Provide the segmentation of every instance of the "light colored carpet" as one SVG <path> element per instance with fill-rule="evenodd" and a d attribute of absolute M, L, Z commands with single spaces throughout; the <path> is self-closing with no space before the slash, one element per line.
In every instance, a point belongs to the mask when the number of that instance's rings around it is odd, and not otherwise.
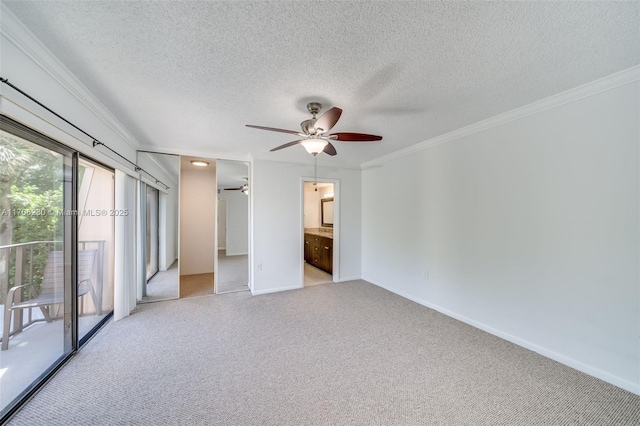
<path fill-rule="evenodd" d="M 10 425 L 450 425 L 640 425 L 640 397 L 586 375 L 360 280 L 332 285 L 320 285 L 292 291 L 255 296 L 242 292 L 142 305 L 128 318 L 108 325 L 75 356 L 13 420 Z"/>
<path fill-rule="evenodd" d="M 248 291 L 249 274 L 248 271 L 248 255 L 242 255 L 226 256 L 226 250 L 219 250 L 218 255 L 218 294 L 240 291 Z"/>
<path fill-rule="evenodd" d="M 167 271 L 160 271 L 155 274 L 147 284 L 147 296 L 142 299 L 139 303 L 155 302 L 164 300 L 177 299 L 179 296 L 180 291 L 179 284 L 179 278 L 178 261 L 176 260 Z"/>

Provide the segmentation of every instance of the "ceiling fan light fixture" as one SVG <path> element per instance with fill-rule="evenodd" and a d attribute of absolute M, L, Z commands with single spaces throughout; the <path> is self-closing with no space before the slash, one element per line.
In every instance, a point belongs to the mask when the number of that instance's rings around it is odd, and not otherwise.
<path fill-rule="evenodd" d="M 309 139 L 301 142 L 301 144 L 305 149 L 308 153 L 315 156 L 323 151 L 328 142 L 324 140 L 320 139 Z"/>
<path fill-rule="evenodd" d="M 310 102 L 307 106 L 308 111 L 312 114 L 312 118 L 301 122 L 301 126 L 302 132 L 277 128 L 246 124 L 247 127 L 276 132 L 292 134 L 297 135 L 305 139 L 297 140 L 275 147 L 270 152 L 276 151 L 296 145 L 301 144 L 305 149 L 309 153 L 315 157 L 322 152 L 330 156 L 337 156 L 337 151 L 331 142 L 335 141 L 346 142 L 368 142 L 381 140 L 382 136 L 350 132 L 343 132 L 331 134 L 327 134 L 335 125 L 341 116 L 343 110 L 335 106 L 331 108 L 319 117 L 317 115 L 323 106 L 317 102 Z"/>
<path fill-rule="evenodd" d="M 192 160 L 191 163 L 192 164 L 195 166 L 201 167 L 205 167 L 209 165 L 209 163 L 205 161 L 199 160 Z"/>

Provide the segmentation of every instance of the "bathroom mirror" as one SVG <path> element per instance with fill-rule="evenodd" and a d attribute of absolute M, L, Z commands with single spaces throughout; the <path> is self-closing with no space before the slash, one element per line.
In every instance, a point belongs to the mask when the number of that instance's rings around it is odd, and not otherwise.
<path fill-rule="evenodd" d="M 325 198 L 321 200 L 322 205 L 321 214 L 321 226 L 326 227 L 333 227 L 334 219 L 334 200 L 331 196 L 331 198 Z"/>

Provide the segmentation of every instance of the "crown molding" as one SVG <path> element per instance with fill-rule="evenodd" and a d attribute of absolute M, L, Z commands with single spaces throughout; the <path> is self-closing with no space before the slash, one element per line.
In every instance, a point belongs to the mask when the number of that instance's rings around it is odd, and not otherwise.
<path fill-rule="evenodd" d="M 410 155 L 439 145 L 457 140 L 463 137 L 489 129 L 519 119 L 538 113 L 618 87 L 635 81 L 640 80 L 640 65 L 638 65 L 566 91 L 562 92 L 513 110 L 467 126 L 377 158 L 361 164 L 361 169 L 373 167 L 389 161 Z"/>
<path fill-rule="evenodd" d="M 0 11 L 0 34 L 13 44 L 66 90 L 134 150 L 141 144 L 96 97 L 77 79 L 73 73 L 52 54 L 49 50 L 15 15 L 3 2 Z M 20 81 L 14 81 L 15 85 L 20 86 Z"/>

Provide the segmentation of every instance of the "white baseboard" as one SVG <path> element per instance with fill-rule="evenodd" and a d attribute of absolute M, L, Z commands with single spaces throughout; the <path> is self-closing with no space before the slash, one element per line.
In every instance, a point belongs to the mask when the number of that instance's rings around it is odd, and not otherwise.
<path fill-rule="evenodd" d="M 338 280 L 334 282 L 342 282 L 353 281 L 363 279 L 359 276 L 354 276 L 356 277 L 342 277 Z"/>
<path fill-rule="evenodd" d="M 577 370 L 640 396 L 640 384 L 629 381 L 597 368 L 583 363 L 574 359 L 555 352 L 528 341 L 509 334 L 434 304 L 422 299 L 375 281 L 366 277 L 361 278 L 368 282 L 429 308 L 508 341 L 517 345 L 533 351 L 539 354 Z"/>
<path fill-rule="evenodd" d="M 252 295 L 259 295 L 277 292 L 292 290 L 304 288 L 300 286 L 291 286 L 289 287 L 283 287 L 273 288 L 261 290 L 256 290 L 252 291 Z"/>

